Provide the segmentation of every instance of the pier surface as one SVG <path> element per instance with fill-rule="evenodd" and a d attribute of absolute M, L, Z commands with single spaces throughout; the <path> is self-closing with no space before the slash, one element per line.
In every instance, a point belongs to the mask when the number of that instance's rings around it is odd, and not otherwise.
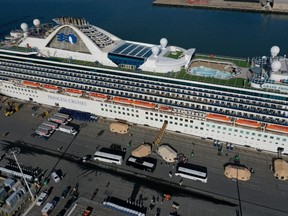
<path fill-rule="evenodd" d="M 152 3 L 155 5 L 164 6 L 175 6 L 184 7 L 203 8 L 214 9 L 225 10 L 229 10 L 246 11 L 250 12 L 269 13 L 288 14 L 288 9 L 285 8 L 279 9 L 263 7 L 260 2 L 252 2 L 236 1 L 214 0 L 156 0 Z"/>

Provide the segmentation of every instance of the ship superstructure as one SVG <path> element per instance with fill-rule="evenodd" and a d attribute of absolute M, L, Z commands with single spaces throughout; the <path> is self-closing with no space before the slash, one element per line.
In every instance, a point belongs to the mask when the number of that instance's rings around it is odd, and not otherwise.
<path fill-rule="evenodd" d="M 59 62 L 52 58 L 40 58 L 34 57 L 40 53 L 32 48 L 29 52 L 22 52 L 5 48 L 0 49 L 0 93 L 5 95 L 39 103 L 78 110 L 82 110 L 113 119 L 119 119 L 133 123 L 161 128 L 164 123 L 168 130 L 179 132 L 196 136 L 229 142 L 244 146 L 276 152 L 279 147 L 284 149 L 284 152 L 288 152 L 287 136 L 288 130 L 287 110 L 288 106 L 288 98 L 285 94 L 211 84 L 145 74 L 138 71 L 134 72 L 129 72 L 116 69 L 107 69 L 94 66 L 88 66 Z M 17 39 L 20 44 L 23 40 Z M 120 48 L 126 41 L 117 47 Z M 117 53 L 115 47 L 113 52 Z M 152 55 L 157 52 L 153 50 Z M 107 46 L 114 46 L 112 43 Z"/>

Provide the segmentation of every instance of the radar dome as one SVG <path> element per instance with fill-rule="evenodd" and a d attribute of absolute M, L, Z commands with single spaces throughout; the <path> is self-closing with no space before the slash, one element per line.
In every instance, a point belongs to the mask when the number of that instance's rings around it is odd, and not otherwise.
<path fill-rule="evenodd" d="M 167 44 L 168 44 L 168 40 L 166 38 L 162 38 L 160 41 L 161 48 L 164 48 L 162 49 L 166 48 Z"/>
<path fill-rule="evenodd" d="M 153 46 L 152 48 L 152 52 L 154 56 L 157 56 L 159 52 L 159 50 L 160 50 L 158 46 Z"/>
<path fill-rule="evenodd" d="M 38 19 L 34 19 L 33 22 L 34 26 L 39 27 L 40 27 L 40 20 Z"/>
<path fill-rule="evenodd" d="M 277 56 L 280 51 L 280 48 L 277 46 L 273 46 L 270 50 L 271 56 L 273 57 Z"/>
<path fill-rule="evenodd" d="M 274 61 L 271 65 L 272 72 L 276 72 L 280 70 L 281 66 L 281 62 L 279 61 Z"/>
<path fill-rule="evenodd" d="M 21 28 L 25 33 L 28 29 L 28 25 L 26 23 L 22 23 L 20 27 L 21 27 Z"/>

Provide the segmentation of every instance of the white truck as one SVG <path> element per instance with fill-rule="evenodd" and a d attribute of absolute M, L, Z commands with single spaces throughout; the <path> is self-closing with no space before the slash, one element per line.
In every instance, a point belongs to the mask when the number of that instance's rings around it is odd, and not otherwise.
<path fill-rule="evenodd" d="M 64 124 L 64 125 L 68 123 L 67 119 L 62 117 L 54 116 L 51 117 L 47 120 L 58 123 L 59 124 Z"/>
<path fill-rule="evenodd" d="M 60 112 L 56 113 L 55 112 L 54 116 L 65 118 L 68 122 L 72 121 L 72 119 L 68 114 L 58 113 Z"/>
<path fill-rule="evenodd" d="M 65 125 L 60 125 L 58 129 L 59 129 L 59 131 L 66 133 L 71 134 L 75 136 L 77 133 L 77 132 L 73 127 Z"/>
<path fill-rule="evenodd" d="M 41 212 L 43 216 L 49 216 L 52 211 L 53 210 L 55 206 L 54 203 L 50 202 L 49 202 L 42 208 Z"/>
<path fill-rule="evenodd" d="M 56 123 L 45 120 L 42 124 L 42 125 L 46 125 L 51 127 L 51 128 L 55 130 L 56 129 L 57 129 L 59 125 Z"/>

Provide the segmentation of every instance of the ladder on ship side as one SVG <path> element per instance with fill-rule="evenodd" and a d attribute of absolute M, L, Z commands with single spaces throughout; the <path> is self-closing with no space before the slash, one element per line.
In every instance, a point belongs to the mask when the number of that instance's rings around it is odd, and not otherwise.
<path fill-rule="evenodd" d="M 157 137 L 155 142 L 154 143 L 157 147 L 159 145 L 162 138 L 164 134 L 166 128 L 168 124 L 168 121 L 164 121 L 164 122 L 161 129 L 160 130 Z"/>

